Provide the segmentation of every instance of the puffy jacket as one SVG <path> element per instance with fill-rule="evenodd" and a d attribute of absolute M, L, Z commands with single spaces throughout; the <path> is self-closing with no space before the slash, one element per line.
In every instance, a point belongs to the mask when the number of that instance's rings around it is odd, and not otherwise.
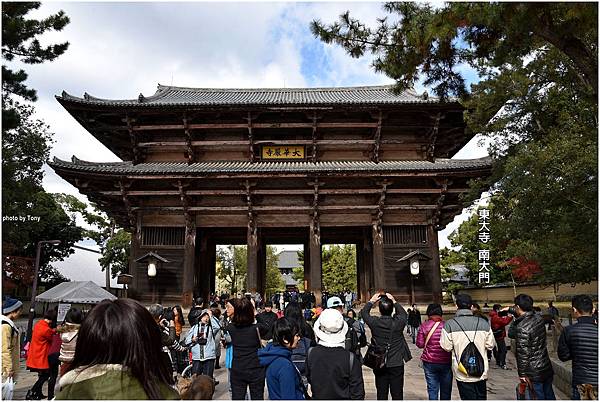
<path fill-rule="evenodd" d="M 504 317 L 500 317 L 497 311 L 492 310 L 489 314 L 490 322 L 492 330 L 497 341 L 503 340 L 506 336 L 506 332 L 505 327 L 512 321 L 512 317 L 508 315 Z"/>
<path fill-rule="evenodd" d="M 559 340 L 558 351 L 558 358 L 563 361 L 572 360 L 572 384 L 590 384 L 598 387 L 598 327 L 593 318 L 585 316 L 578 318 L 578 323 L 564 328 Z"/>
<path fill-rule="evenodd" d="M 208 324 L 204 327 L 204 336 L 207 340 L 206 345 L 199 345 L 197 342 L 192 348 L 192 360 L 203 361 L 217 358 L 216 357 L 216 348 L 220 346 L 216 341 L 216 337 L 220 330 L 220 326 L 217 321 L 211 319 Z M 192 344 L 192 338 L 199 335 L 200 325 L 196 324 L 187 332 L 184 343 L 188 345 Z"/>
<path fill-rule="evenodd" d="M 457 381 L 466 382 L 476 382 L 487 379 L 489 367 L 486 350 L 492 350 L 496 344 L 488 320 L 474 316 L 470 309 L 458 309 L 455 317 L 450 319 L 445 323 L 440 340 L 440 346 L 445 350 L 452 353 L 452 367 L 454 375 Z M 471 341 L 474 342 L 484 361 L 484 371 L 481 377 L 469 377 L 458 370 L 458 364 L 461 356 L 464 350 Z"/>
<path fill-rule="evenodd" d="M 543 382 L 553 376 L 553 368 L 547 351 L 546 330 L 544 320 L 541 316 L 529 311 L 514 320 L 512 332 L 509 329 L 509 336 L 516 340 L 516 356 L 518 373 L 519 377 L 526 377 L 530 378 L 532 382 Z"/>
<path fill-rule="evenodd" d="M 68 323 L 58 328 L 57 331 L 61 333 L 62 344 L 61 344 L 59 360 L 63 362 L 70 362 L 73 360 L 75 352 L 78 333 L 80 326 L 79 324 L 72 324 Z"/>
<path fill-rule="evenodd" d="M 300 383 L 300 376 L 293 364 L 291 360 L 291 351 L 287 348 L 269 343 L 266 347 L 259 350 L 258 355 L 260 364 L 266 367 L 266 379 L 270 400 L 300 400 L 305 398 Z"/>
<path fill-rule="evenodd" d="M 426 362 L 441 364 L 450 364 L 451 360 L 451 354 L 440 347 L 440 340 L 443 328 L 445 323 L 440 316 L 433 316 L 432 319 L 428 319 L 419 327 L 416 342 L 416 346 L 424 349 L 420 359 Z M 437 321 L 439 324 L 435 331 L 431 336 L 426 346 L 425 347 L 425 342 L 429 333 L 433 328 Z"/>
<path fill-rule="evenodd" d="M 46 320 L 42 319 L 34 326 L 30 343 L 26 365 L 28 368 L 39 369 L 49 369 L 48 357 L 48 353 L 55 330 L 51 328 L 49 324 Z"/>
<path fill-rule="evenodd" d="M 371 316 L 370 311 L 374 304 L 368 301 L 361 311 L 361 316 L 370 329 L 376 345 L 385 346 L 390 342 L 390 346 L 387 359 L 386 367 L 397 367 L 402 366 L 412 358 L 411 354 L 403 334 L 403 331 L 407 323 L 407 313 L 403 307 L 398 303 L 394 304 L 395 312 L 393 316 L 387 316 L 375 317 Z"/>

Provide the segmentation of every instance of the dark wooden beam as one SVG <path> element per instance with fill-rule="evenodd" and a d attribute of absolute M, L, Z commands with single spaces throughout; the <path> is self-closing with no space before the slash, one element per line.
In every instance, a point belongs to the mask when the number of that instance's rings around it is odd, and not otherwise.
<path fill-rule="evenodd" d="M 313 123 L 292 122 L 286 123 L 272 122 L 274 123 L 254 123 L 252 128 L 259 129 L 304 128 L 313 128 Z M 194 130 L 211 129 L 247 129 L 247 123 L 204 123 L 202 124 L 190 124 L 189 128 Z M 349 122 L 345 123 L 331 122 L 316 123 L 318 128 L 376 128 L 379 124 L 368 122 L 357 122 L 353 123 Z M 185 127 L 179 124 L 159 124 L 157 125 L 140 125 L 132 126 L 133 131 L 145 131 L 168 130 L 181 130 Z"/>
<path fill-rule="evenodd" d="M 186 158 L 190 164 L 196 162 L 196 157 L 193 149 L 191 131 L 189 127 L 189 120 L 187 114 L 188 113 L 184 113 L 183 120 L 184 131 L 186 139 L 185 143 L 186 147 Z"/>
<path fill-rule="evenodd" d="M 379 162 L 379 153 L 381 137 L 381 133 L 383 114 L 381 110 L 379 111 L 378 120 L 374 136 L 374 141 L 372 153 L 371 160 L 377 163 Z"/>
<path fill-rule="evenodd" d="M 126 115 L 125 122 L 126 120 L 127 130 L 129 134 L 131 146 L 133 153 L 133 164 L 136 164 L 140 162 L 140 153 L 137 142 L 137 137 L 132 125 L 134 121 L 129 115 Z"/>
<path fill-rule="evenodd" d="M 253 117 L 251 112 L 248 112 L 247 120 L 248 138 L 249 160 L 254 163 L 256 159 L 257 159 L 254 150 L 254 145 L 253 130 L 252 132 L 253 126 L 252 119 Z"/>
<path fill-rule="evenodd" d="M 317 159 L 317 127 L 318 129 L 317 120 L 317 112 L 315 111 L 313 115 L 312 137 L 311 159 L 312 162 L 315 163 Z"/>
<path fill-rule="evenodd" d="M 434 122 L 429 139 L 430 141 L 427 150 L 427 154 L 428 160 L 434 161 L 435 155 L 435 148 L 438 137 L 440 120 L 446 116 L 439 112 L 433 118 Z"/>

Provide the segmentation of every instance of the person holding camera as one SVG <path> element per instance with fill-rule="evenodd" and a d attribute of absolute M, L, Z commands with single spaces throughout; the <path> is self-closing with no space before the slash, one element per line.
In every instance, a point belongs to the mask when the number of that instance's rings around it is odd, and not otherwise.
<path fill-rule="evenodd" d="M 191 346 L 192 356 L 192 374 L 205 375 L 213 378 L 215 364 L 217 343 L 216 336 L 221 329 L 218 321 L 212 319 L 212 310 L 206 309 L 201 312 L 198 322 L 187 332 L 184 342 L 186 346 Z"/>
<path fill-rule="evenodd" d="M 176 369 L 173 365 L 173 360 L 171 355 L 171 351 L 180 352 L 185 352 L 187 349 L 178 343 L 176 335 L 174 316 L 172 309 L 164 309 L 162 305 L 158 304 L 154 304 L 149 307 L 148 310 L 159 327 L 161 334 L 161 339 L 163 354 L 162 358 L 172 367 L 175 373 Z"/>
<path fill-rule="evenodd" d="M 497 366 L 502 369 L 506 370 L 510 370 L 506 365 L 506 360 L 507 350 L 505 338 L 506 336 L 506 328 L 511 322 L 513 318 L 507 311 L 501 311 L 501 304 L 494 304 L 492 310 L 489 314 L 491 327 L 497 346 L 494 350 L 494 354 Z"/>
<path fill-rule="evenodd" d="M 393 400 L 403 399 L 404 371 L 404 363 L 412 359 L 407 343 L 402 333 L 407 323 L 407 312 L 394 298 L 390 293 L 381 293 L 377 292 L 366 304 L 361 311 L 361 316 L 372 332 L 372 343 L 383 347 L 388 346 L 387 358 L 384 368 L 373 369 L 378 400 L 387 400 L 390 392 Z M 378 302 L 381 317 L 372 317 L 370 311 Z"/>
<path fill-rule="evenodd" d="M 536 395 L 536 399 L 545 400 L 556 400 L 552 385 L 553 381 L 553 369 L 548 353 L 544 318 L 534 313 L 533 308 L 533 300 L 530 295 L 520 294 L 514 300 L 515 306 L 502 309 L 509 312 L 516 317 L 508 332 L 508 337 L 516 339 L 516 349 L 515 353 L 519 378 L 523 382 L 531 382 Z"/>

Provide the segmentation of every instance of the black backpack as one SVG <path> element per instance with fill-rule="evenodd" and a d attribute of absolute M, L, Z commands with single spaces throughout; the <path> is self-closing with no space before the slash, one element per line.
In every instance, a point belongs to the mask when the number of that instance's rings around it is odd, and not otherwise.
<path fill-rule="evenodd" d="M 302 376 L 305 376 L 306 372 L 306 361 L 309 348 L 310 350 L 311 340 L 308 338 L 304 337 L 299 340 L 296 348 L 292 349 L 291 360 L 296 367 L 299 371 Z"/>
<path fill-rule="evenodd" d="M 458 364 L 458 371 L 470 377 L 481 377 L 485 370 L 485 365 L 483 357 L 474 342 L 476 337 L 479 321 L 478 317 L 473 340 L 470 339 L 461 325 L 460 325 L 456 319 L 455 321 L 467 338 L 469 342 L 461 354 L 460 359 L 457 358 Z"/>
<path fill-rule="evenodd" d="M 345 349 L 353 353 L 357 353 L 360 349 L 359 337 L 356 332 L 353 326 L 355 320 L 345 316 L 345 320 L 348 326 L 348 330 L 346 334 L 345 343 Z"/>

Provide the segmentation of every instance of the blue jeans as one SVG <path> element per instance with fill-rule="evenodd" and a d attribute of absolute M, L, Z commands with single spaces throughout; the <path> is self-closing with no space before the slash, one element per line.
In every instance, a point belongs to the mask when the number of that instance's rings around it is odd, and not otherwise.
<path fill-rule="evenodd" d="M 556 397 L 554 393 L 552 385 L 553 377 L 549 377 L 545 382 L 533 382 L 533 386 L 536 394 L 536 399 L 541 400 L 556 400 Z"/>
<path fill-rule="evenodd" d="M 581 397 L 576 384 L 573 384 L 572 387 L 572 400 L 581 400 Z"/>
<path fill-rule="evenodd" d="M 440 400 L 450 400 L 451 398 L 453 374 L 452 375 L 451 364 L 447 364 L 431 363 L 423 361 L 423 366 L 428 392 L 429 400 L 438 400 L 438 393 Z"/>

